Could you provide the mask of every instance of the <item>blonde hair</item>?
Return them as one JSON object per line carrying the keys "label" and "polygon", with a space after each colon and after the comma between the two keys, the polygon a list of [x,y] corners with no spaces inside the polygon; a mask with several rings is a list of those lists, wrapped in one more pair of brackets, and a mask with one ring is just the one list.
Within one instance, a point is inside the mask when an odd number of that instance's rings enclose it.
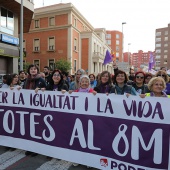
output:
{"label": "blonde hair", "polygon": [[148,85],[148,89],[151,91],[152,91],[153,83],[154,85],[157,81],[161,81],[163,85],[163,89],[167,88],[166,87],[166,84],[164,79],[161,77],[154,77],[149,81]]}
{"label": "blonde hair", "polygon": [[163,70],[159,70],[155,75],[157,78],[159,74],[160,75],[165,75],[165,81],[166,83],[169,82],[169,78],[168,74],[164,71]]}

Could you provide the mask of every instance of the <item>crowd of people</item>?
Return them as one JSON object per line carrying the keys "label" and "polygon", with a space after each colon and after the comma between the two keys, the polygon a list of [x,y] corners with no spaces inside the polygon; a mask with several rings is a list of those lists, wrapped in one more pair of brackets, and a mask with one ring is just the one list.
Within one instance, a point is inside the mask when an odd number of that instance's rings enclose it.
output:
{"label": "crowd of people", "polygon": [[[104,71],[96,75],[92,74],[87,75],[87,73],[82,69],[78,69],[75,75],[70,75],[66,72],[62,72],[57,69],[51,71],[48,66],[45,66],[43,72],[40,72],[38,66],[33,64],[29,65],[27,72],[23,71],[23,70],[18,73],[20,74],[15,73],[3,76],[3,83],[0,88],[20,89],[28,89],[33,90],[37,93],[39,90],[46,91],[44,90],[51,91],[60,91],[64,93],[68,91],[69,93],[76,92],[81,92],[92,93],[95,95],[98,93],[102,93],[106,95],[110,95],[114,94],[119,95],[125,95],[127,96],[132,95],[136,96],[138,95],[143,98],[146,97],[170,97],[170,78],[167,73],[164,67],[157,71],[155,75],[141,71],[136,72],[132,69],[129,70],[129,76],[124,71],[120,70],[114,61],[113,63],[114,74],[112,74],[108,71]],[[34,156],[38,154],[26,150],[26,155],[30,155]]]}
{"label": "crowd of people", "polygon": [[17,74],[15,73],[3,76],[3,83],[0,87],[5,88],[15,89],[13,88],[22,89],[28,89],[35,90],[36,93],[39,90],[46,91],[62,91],[63,93],[67,91],[70,93],[73,92],[87,92],[95,94],[100,93],[104,93],[108,95],[113,93],[119,95],[138,95],[142,97],[148,96],[148,93],[153,94],[149,96],[162,97],[169,97],[170,93],[170,79],[164,67],[157,71],[155,75],[141,71],[136,72],[132,69],[129,70],[129,76],[123,71],[118,69],[117,65],[113,62],[114,74],[112,74],[108,71],[103,71],[102,73],[98,73],[97,76],[92,73],[88,75],[83,69],[78,69],[75,75],[69,75],[66,71],[61,72],[60,70],[56,69],[51,71],[48,66],[45,66],[43,72],[40,72],[38,66],[33,64],[29,65],[27,72],[21,71]]}

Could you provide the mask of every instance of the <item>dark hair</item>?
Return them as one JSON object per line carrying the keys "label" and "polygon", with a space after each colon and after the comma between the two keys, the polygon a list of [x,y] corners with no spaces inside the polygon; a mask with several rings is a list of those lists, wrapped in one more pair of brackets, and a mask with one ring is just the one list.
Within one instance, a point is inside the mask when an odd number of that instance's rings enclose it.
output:
{"label": "dark hair", "polygon": [[145,73],[145,79],[147,79],[147,77],[152,77],[154,76],[150,73]]}
{"label": "dark hair", "polygon": [[62,71],[62,74],[66,76],[67,77],[68,76],[68,72],[64,71]]}
{"label": "dark hair", "polygon": [[110,72],[106,71],[103,71],[100,76],[100,85],[102,82],[101,83],[101,78],[102,78],[104,74],[108,74],[109,77],[108,82],[110,86],[112,83],[111,76]]}
{"label": "dark hair", "polygon": [[[17,75],[18,77],[18,74],[14,73],[15,74],[8,75],[6,80],[6,84],[10,86],[13,80]],[[18,78],[18,83],[16,84],[19,84],[19,80]]]}
{"label": "dark hair", "polygon": [[28,67],[27,72],[30,76],[30,68],[35,67],[37,69],[37,73],[39,73],[39,67],[38,66],[34,64],[30,64]]}
{"label": "dark hair", "polygon": [[51,69],[47,66],[44,66],[45,69],[46,67],[49,71]]}
{"label": "dark hair", "polygon": [[59,85],[63,80],[63,76],[61,71],[57,69],[54,69],[56,70],[52,70],[54,71],[52,72],[50,77],[50,81],[49,81],[52,86],[54,83],[53,79],[52,78],[55,73],[55,72],[59,72],[61,80],[60,79]]}
{"label": "dark hair", "polygon": [[10,75],[3,75],[3,79],[7,80],[7,77]]}
{"label": "dark hair", "polygon": [[75,78],[75,75],[71,75],[72,78]]}
{"label": "dark hair", "polygon": [[95,79],[95,75],[93,74],[89,74],[89,79],[91,75],[92,77],[93,75],[94,80]]}
{"label": "dark hair", "polygon": [[117,84],[116,78],[119,74],[123,74],[125,76],[125,80],[124,83],[126,84],[128,80],[127,74],[123,71],[122,70],[118,70],[115,74],[113,78],[113,82]]}
{"label": "dark hair", "polygon": [[24,70],[20,70],[19,72],[19,76],[23,71],[25,75],[25,73]]}

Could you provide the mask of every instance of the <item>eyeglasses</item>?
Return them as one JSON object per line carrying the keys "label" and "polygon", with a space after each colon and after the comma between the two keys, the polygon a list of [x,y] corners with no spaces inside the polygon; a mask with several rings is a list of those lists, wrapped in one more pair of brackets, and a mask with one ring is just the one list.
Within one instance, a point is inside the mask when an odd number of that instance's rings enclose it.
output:
{"label": "eyeglasses", "polygon": [[165,77],[167,75],[156,75],[159,77]]}
{"label": "eyeglasses", "polygon": [[143,79],[145,78],[141,76],[136,76],[136,78],[140,79],[138,78]]}
{"label": "eyeglasses", "polygon": [[60,74],[53,74],[54,77],[60,77]]}

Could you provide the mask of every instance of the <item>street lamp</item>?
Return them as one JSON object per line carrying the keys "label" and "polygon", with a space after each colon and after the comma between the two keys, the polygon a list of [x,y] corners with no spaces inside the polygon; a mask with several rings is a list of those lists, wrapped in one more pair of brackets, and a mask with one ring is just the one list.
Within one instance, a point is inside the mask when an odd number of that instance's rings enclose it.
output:
{"label": "street lamp", "polygon": [[21,0],[21,4],[20,11],[21,15],[20,13],[20,70],[23,70],[23,0]]}
{"label": "street lamp", "polygon": [[129,47],[131,44],[132,43],[128,43],[128,65],[130,69],[130,60],[129,51]]}
{"label": "street lamp", "polygon": [[123,25],[127,23],[126,22],[122,22],[122,63],[124,60],[123,52],[124,40],[123,29]]}

